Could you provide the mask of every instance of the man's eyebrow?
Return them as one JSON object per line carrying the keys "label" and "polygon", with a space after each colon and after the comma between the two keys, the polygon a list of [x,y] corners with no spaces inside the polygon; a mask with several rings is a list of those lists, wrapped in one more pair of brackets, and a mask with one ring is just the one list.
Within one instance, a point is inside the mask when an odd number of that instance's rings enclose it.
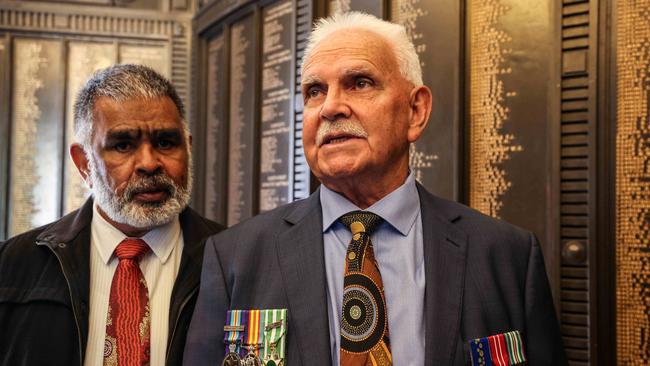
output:
{"label": "man's eyebrow", "polygon": [[322,82],[321,78],[318,77],[313,75],[310,75],[303,77],[301,83],[303,85],[311,85],[318,84]]}
{"label": "man's eyebrow", "polygon": [[348,69],[343,72],[343,76],[346,77],[366,76],[374,74],[372,70],[370,68],[362,67],[357,67],[359,68],[354,68]]}
{"label": "man's eyebrow", "polygon": [[182,136],[182,132],[180,128],[165,128],[163,129],[157,129],[153,131],[153,136],[157,138],[179,138]]}
{"label": "man's eyebrow", "polygon": [[109,131],[106,136],[107,141],[108,140],[116,140],[133,139],[137,138],[141,135],[141,131],[137,129],[121,129],[119,130]]}

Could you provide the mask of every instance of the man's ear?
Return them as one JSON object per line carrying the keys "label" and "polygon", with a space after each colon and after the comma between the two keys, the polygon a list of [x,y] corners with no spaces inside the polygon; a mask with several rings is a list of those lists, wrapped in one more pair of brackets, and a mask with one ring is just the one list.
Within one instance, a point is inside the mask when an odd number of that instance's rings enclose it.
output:
{"label": "man's ear", "polygon": [[415,142],[421,135],[427,125],[429,116],[432,108],[432,94],[429,88],[423,85],[415,88],[411,91],[409,102],[410,104],[410,117],[408,131],[408,141],[411,143]]}
{"label": "man's ear", "polygon": [[90,187],[92,183],[89,179],[89,173],[88,160],[85,152],[81,144],[75,143],[70,146],[70,155],[77,169],[84,180]]}

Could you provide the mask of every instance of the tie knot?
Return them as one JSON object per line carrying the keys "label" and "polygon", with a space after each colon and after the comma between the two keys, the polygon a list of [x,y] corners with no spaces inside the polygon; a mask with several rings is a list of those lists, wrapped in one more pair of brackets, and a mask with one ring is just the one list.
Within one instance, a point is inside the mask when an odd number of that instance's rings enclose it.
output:
{"label": "tie knot", "polygon": [[115,250],[115,253],[119,260],[126,259],[139,259],[150,250],[149,246],[141,239],[130,238],[126,238],[119,244]]}
{"label": "tie knot", "polygon": [[363,211],[352,211],[340,217],[340,221],[350,229],[353,235],[364,232],[370,235],[379,225],[383,220],[380,216],[375,214],[371,212]]}

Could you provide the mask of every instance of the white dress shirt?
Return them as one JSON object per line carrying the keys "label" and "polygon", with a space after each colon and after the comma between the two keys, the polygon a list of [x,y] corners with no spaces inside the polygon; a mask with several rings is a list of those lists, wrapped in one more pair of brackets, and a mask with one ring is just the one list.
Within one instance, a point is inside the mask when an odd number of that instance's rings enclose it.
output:
{"label": "white dress shirt", "polygon": [[[152,230],[142,237],[151,249],[140,261],[140,267],[147,283],[151,316],[150,365],[165,365],[169,323],[169,310],[172,291],[179,268],[184,244],[179,220],[177,218],[170,223]],[[106,327],[107,312],[113,275],[119,261],[114,254],[115,247],[127,236],[109,223],[99,214],[95,204],[91,226],[90,269],[90,297],[89,330],[84,366],[103,365],[103,355]]]}

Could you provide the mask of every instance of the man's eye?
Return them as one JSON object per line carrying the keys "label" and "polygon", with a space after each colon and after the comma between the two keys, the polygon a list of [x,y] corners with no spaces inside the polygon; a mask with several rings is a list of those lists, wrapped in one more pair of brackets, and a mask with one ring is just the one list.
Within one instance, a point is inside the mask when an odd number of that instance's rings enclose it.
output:
{"label": "man's eye", "polygon": [[315,98],[322,94],[322,90],[318,87],[312,87],[308,89],[307,93],[309,98]]}
{"label": "man's eye", "polygon": [[114,149],[119,152],[125,152],[129,151],[132,146],[131,143],[127,142],[119,142],[114,145]]}
{"label": "man's eye", "polygon": [[368,79],[364,78],[358,78],[355,83],[355,87],[358,89],[363,89],[372,86],[372,82]]}
{"label": "man's eye", "polygon": [[177,145],[172,141],[163,139],[158,141],[158,147],[162,149],[167,149],[175,147]]}

